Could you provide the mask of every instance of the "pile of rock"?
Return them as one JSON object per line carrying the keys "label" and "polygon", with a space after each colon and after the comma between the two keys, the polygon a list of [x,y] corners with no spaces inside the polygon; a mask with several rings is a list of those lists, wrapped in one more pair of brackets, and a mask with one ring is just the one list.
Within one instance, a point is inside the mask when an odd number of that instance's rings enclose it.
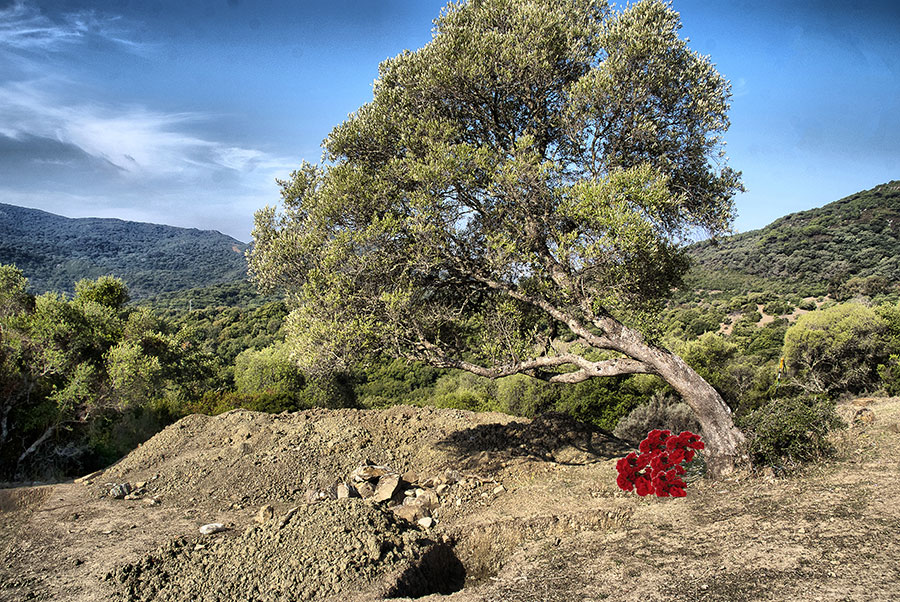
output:
{"label": "pile of rock", "polygon": [[[485,481],[479,477],[471,476],[464,477],[456,471],[446,470],[437,475],[423,479],[414,471],[408,471],[402,474],[388,467],[366,462],[350,473],[347,480],[336,483],[333,487],[326,490],[308,490],[306,499],[311,502],[346,498],[361,498],[372,503],[385,506],[397,516],[427,529],[437,523],[434,514],[446,500],[452,487],[458,485],[462,487],[471,487]],[[494,494],[503,491],[502,485],[494,488]]]}
{"label": "pile of rock", "polygon": [[111,482],[105,484],[105,494],[112,499],[127,500],[136,500],[143,499],[147,505],[157,505],[160,503],[158,498],[150,496],[147,487],[149,482],[143,481],[138,481],[133,484],[129,482],[123,482],[119,483]]}

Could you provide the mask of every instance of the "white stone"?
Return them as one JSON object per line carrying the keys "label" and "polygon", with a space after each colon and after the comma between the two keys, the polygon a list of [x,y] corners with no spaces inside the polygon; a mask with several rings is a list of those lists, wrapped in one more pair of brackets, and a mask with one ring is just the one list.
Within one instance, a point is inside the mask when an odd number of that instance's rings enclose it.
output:
{"label": "white stone", "polygon": [[220,532],[227,530],[226,529],[225,525],[221,523],[210,523],[204,525],[199,528],[200,534],[208,535]]}
{"label": "white stone", "polygon": [[417,523],[420,526],[426,529],[431,528],[434,524],[435,520],[431,517],[427,516],[418,520]]}

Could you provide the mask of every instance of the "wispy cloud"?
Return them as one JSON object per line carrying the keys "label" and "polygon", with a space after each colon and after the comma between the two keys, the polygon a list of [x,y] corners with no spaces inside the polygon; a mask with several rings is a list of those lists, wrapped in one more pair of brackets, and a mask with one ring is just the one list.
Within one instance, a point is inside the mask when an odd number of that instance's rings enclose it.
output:
{"label": "wispy cloud", "polygon": [[101,38],[135,51],[141,50],[145,45],[127,38],[127,28],[123,26],[121,17],[102,14],[92,10],[64,13],[55,18],[51,18],[35,7],[18,0],[7,7],[0,10],[0,48],[33,51],[61,51],[74,44],[82,42],[91,37]]}
{"label": "wispy cloud", "polygon": [[70,68],[84,50],[144,55],[140,60],[157,58],[157,43],[137,41],[140,25],[118,16],[97,11],[61,12],[37,9],[33,3],[18,1],[0,9],[0,201],[41,208],[68,216],[104,215],[189,226],[202,224],[246,239],[254,210],[278,197],[275,177],[285,177],[297,162],[271,153],[262,144],[232,137],[231,117],[215,109],[196,111],[163,110],[148,100],[118,97],[105,91],[102,77],[80,81],[81,71]]}
{"label": "wispy cloud", "polygon": [[197,113],[165,113],[139,106],[114,106],[91,102],[74,103],[48,90],[51,82],[45,80],[0,84],[0,133],[8,138],[41,137],[76,146],[89,155],[114,165],[126,173],[138,176],[163,177],[195,174],[199,171],[226,170],[241,172],[284,168],[292,162],[271,155],[259,149],[245,148],[191,133],[200,123],[210,120],[210,116]]}

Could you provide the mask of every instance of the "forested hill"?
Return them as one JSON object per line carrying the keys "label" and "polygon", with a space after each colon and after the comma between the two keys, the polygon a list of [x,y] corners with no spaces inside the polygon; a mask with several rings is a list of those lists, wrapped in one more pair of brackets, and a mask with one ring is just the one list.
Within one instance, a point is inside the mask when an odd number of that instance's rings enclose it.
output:
{"label": "forested hill", "polygon": [[0,264],[15,264],[29,279],[31,292],[38,293],[50,290],[72,292],[75,280],[112,274],[125,280],[132,298],[142,298],[165,292],[239,280],[246,276],[245,244],[219,232],[102,218],[68,218],[42,211],[0,203]]}
{"label": "forested hill", "polygon": [[869,190],[860,192],[818,208],[788,215],[761,229],[713,241],[704,241],[693,246],[691,252],[695,261],[695,269],[690,280],[692,285],[708,288],[725,288],[748,277],[763,277],[773,285],[826,289],[833,293],[843,289],[846,295],[878,293],[880,288],[891,288],[900,282],[900,181],[892,181]]}

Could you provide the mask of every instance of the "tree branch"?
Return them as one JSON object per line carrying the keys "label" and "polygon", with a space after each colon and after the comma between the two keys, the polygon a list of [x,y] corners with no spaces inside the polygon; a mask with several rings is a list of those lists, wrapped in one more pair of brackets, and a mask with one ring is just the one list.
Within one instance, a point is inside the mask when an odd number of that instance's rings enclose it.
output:
{"label": "tree branch", "polygon": [[[460,369],[487,378],[494,379],[522,373],[526,373],[542,380],[557,383],[576,383],[595,377],[604,377],[640,373],[652,374],[656,372],[648,364],[629,358],[616,358],[592,362],[576,354],[568,353],[552,356],[546,356],[499,366],[487,367],[460,359],[449,357],[444,350],[422,338],[419,343],[428,362],[439,367]],[[562,374],[547,372],[543,369],[563,366],[572,364],[580,369],[576,371]]]}

